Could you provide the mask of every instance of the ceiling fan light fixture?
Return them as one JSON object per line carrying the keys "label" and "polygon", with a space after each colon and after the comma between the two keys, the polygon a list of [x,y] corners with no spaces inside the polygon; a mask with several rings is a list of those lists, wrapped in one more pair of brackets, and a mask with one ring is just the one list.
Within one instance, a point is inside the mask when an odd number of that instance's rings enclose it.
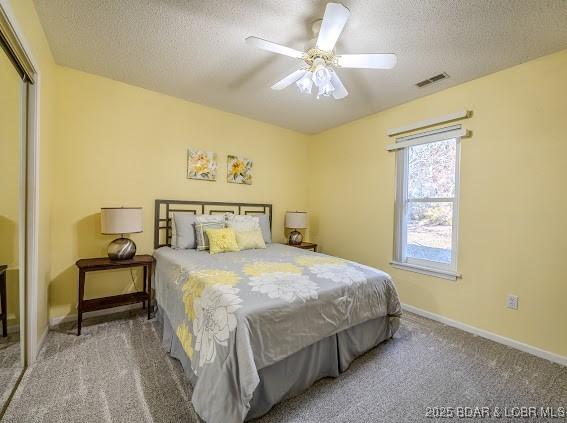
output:
{"label": "ceiling fan light fixture", "polygon": [[327,3],[323,19],[313,24],[313,29],[317,36],[305,46],[305,52],[252,36],[246,38],[246,43],[267,51],[302,60],[304,64],[302,69],[299,69],[272,85],[272,90],[282,90],[295,83],[300,93],[311,94],[314,83],[317,88],[317,99],[321,96],[331,96],[337,100],[345,98],[349,94],[336,72],[334,68],[392,69],[398,61],[394,53],[376,53],[346,54],[336,55],[335,50],[336,43],[350,15],[350,10],[340,3]]}
{"label": "ceiling fan light fixture", "polygon": [[322,85],[318,88],[317,100],[318,98],[319,100],[320,96],[324,96],[326,97],[331,95],[335,89],[335,88],[330,81]]}
{"label": "ceiling fan light fixture", "polygon": [[313,74],[311,71],[307,71],[303,77],[296,83],[298,88],[299,92],[303,94],[311,94],[311,92],[313,84]]}
{"label": "ceiling fan light fixture", "polygon": [[331,75],[323,60],[318,58],[314,64],[313,79],[316,86],[319,88],[329,83],[331,78]]}

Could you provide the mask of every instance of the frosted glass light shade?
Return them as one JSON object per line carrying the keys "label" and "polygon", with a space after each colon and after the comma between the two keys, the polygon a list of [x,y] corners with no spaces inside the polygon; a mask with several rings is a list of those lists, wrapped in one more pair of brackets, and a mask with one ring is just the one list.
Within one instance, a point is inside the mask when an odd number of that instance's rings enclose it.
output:
{"label": "frosted glass light shade", "polygon": [[301,229],[308,228],[308,212],[299,212],[286,212],[285,223],[285,228],[296,229]]}
{"label": "frosted glass light shade", "polygon": [[126,234],[142,232],[143,228],[142,209],[141,207],[126,207],[122,208],[101,208],[101,234]]}
{"label": "frosted glass light shade", "polygon": [[312,77],[313,73],[309,71],[305,73],[305,74],[300,80],[296,82],[297,85],[300,93],[305,94],[311,94],[313,83]]}

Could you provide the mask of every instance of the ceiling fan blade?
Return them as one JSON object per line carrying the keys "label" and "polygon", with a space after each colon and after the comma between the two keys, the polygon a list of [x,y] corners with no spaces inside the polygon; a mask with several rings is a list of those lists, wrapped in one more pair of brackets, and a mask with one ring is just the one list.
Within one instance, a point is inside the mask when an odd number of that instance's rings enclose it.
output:
{"label": "ceiling fan blade", "polygon": [[397,59],[395,54],[381,54],[377,53],[375,54],[353,54],[337,55],[336,57],[339,66],[345,68],[357,68],[380,69],[390,69],[397,65]]}
{"label": "ceiling fan blade", "polygon": [[334,91],[332,92],[332,96],[336,99],[341,99],[347,96],[348,92],[342,83],[342,82],[338,76],[335,71],[331,71],[331,83],[334,87]]}
{"label": "ceiling fan blade", "polygon": [[340,3],[328,3],[326,7],[322,23],[320,29],[316,45],[318,49],[325,51],[332,51],[350,15],[350,11]]}
{"label": "ceiling fan blade", "polygon": [[272,52],[300,59],[304,57],[304,53],[298,50],[275,43],[255,37],[251,36],[245,39],[246,43],[255,47]]}
{"label": "ceiling fan blade", "polygon": [[301,69],[296,71],[285,77],[273,85],[272,84],[271,89],[276,90],[281,90],[287,87],[302,78],[306,72],[306,70],[305,69]]}

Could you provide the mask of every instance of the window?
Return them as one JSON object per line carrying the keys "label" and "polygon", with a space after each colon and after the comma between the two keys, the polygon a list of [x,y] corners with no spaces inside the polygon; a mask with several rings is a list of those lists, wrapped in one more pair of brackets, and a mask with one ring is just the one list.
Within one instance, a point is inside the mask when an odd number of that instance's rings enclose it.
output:
{"label": "window", "polygon": [[397,182],[396,205],[396,241],[395,256],[393,264],[404,268],[456,280],[457,274],[457,239],[459,179],[460,125],[451,127],[403,138],[397,140]]}

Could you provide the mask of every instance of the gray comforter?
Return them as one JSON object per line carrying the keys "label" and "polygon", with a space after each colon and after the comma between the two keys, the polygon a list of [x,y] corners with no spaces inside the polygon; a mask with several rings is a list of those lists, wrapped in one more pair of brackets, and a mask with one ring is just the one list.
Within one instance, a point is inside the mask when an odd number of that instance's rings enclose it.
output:
{"label": "gray comforter", "polygon": [[156,283],[157,302],[170,321],[191,363],[193,388],[193,405],[198,414],[208,423],[244,422],[255,387],[259,384],[258,370],[282,360],[303,348],[350,327],[374,318],[401,315],[401,308],[394,285],[386,273],[357,263],[280,244],[269,244],[265,250],[251,250],[213,255],[203,251],[160,248],[153,253],[157,260]]}

